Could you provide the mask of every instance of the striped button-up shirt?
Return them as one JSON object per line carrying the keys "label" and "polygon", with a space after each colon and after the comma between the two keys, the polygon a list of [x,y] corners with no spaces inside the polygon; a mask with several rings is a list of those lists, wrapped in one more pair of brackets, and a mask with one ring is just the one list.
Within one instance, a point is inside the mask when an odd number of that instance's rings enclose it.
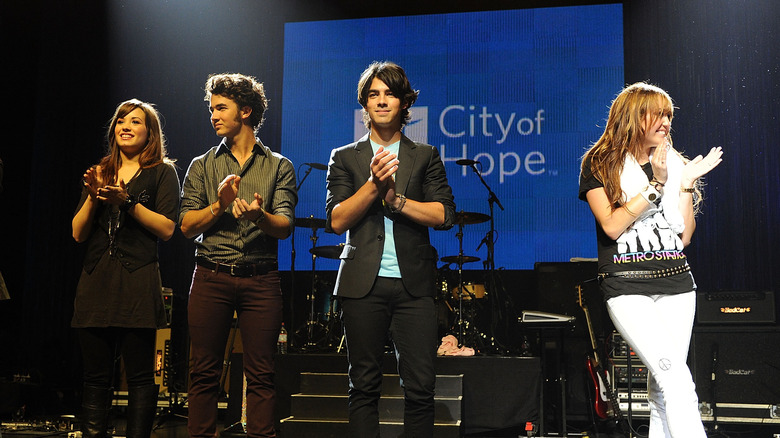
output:
{"label": "striped button-up shirt", "polygon": [[[258,140],[249,159],[241,167],[224,141],[199,157],[194,158],[189,167],[182,188],[182,198],[179,219],[180,226],[185,214],[191,210],[199,210],[207,207],[218,200],[217,190],[221,181],[230,174],[241,176],[238,197],[250,203],[254,200],[254,193],[258,193],[263,199],[263,208],[270,213],[285,216],[289,222],[291,230],[294,225],[294,209],[297,201],[296,178],[292,162],[280,154],[273,152]],[[195,239],[197,255],[222,263],[252,263],[277,260],[278,240],[268,235],[250,221],[235,219],[231,213],[232,205],[216,223]]]}

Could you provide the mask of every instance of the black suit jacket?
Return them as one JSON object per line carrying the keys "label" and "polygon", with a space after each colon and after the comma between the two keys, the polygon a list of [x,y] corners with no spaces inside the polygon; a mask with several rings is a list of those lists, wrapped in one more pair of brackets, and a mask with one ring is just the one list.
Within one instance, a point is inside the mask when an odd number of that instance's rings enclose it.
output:
{"label": "black suit jacket", "polygon": [[[385,236],[384,217],[388,216],[394,221],[394,237],[399,266],[405,287],[414,297],[435,296],[435,273],[438,256],[434,247],[430,244],[428,227],[416,223],[398,214],[392,214],[378,198],[360,221],[347,231],[345,245],[340,257],[341,261],[333,295],[354,298],[364,297],[370,291],[379,271]],[[455,208],[453,197],[439,153],[433,146],[414,142],[402,135],[398,156],[399,166],[395,176],[396,193],[403,194],[409,199],[424,202],[441,202],[445,211],[445,223],[436,229],[451,229]],[[332,208],[351,196],[368,180],[373,151],[367,135],[359,141],[333,150],[330,158],[327,179],[327,220],[326,231],[333,232],[331,225]]]}

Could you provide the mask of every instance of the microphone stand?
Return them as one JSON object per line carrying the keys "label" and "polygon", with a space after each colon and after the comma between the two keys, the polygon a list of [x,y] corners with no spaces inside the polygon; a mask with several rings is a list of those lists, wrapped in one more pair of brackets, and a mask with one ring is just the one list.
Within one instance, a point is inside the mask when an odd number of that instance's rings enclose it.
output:
{"label": "microphone stand", "polygon": [[488,232],[486,244],[488,254],[484,264],[492,273],[495,269],[494,258],[494,239],[493,237],[495,232],[494,217],[494,204],[498,206],[503,212],[504,208],[497,196],[483,178],[481,174],[473,163],[469,165],[469,166],[478,177],[483,186],[488,190],[489,196],[488,200],[489,206],[490,228]]}
{"label": "microphone stand", "polygon": [[457,260],[458,272],[458,315],[459,337],[459,343],[458,347],[462,347],[466,345],[464,325],[463,324],[463,299],[464,285],[462,271],[464,258],[463,249],[463,223],[458,223],[458,232],[456,233],[459,243],[458,262]]}
{"label": "microphone stand", "polygon": [[473,162],[468,165],[478,177],[483,186],[487,189],[489,196],[488,200],[489,206],[489,230],[483,242],[486,244],[487,255],[483,265],[486,270],[488,270],[489,289],[492,289],[494,300],[490,301],[494,303],[491,307],[491,330],[490,337],[491,347],[496,348],[495,327],[502,314],[497,302],[493,302],[499,300],[498,286],[496,281],[495,270],[494,252],[495,234],[494,205],[497,205],[503,212],[504,208],[497,196],[486,182]]}
{"label": "microphone stand", "polygon": [[[289,303],[290,314],[289,325],[291,329],[295,327],[294,321],[295,317],[294,306],[295,294],[295,262],[296,258],[295,239],[295,223],[293,226],[291,233],[291,265],[290,269],[291,277],[291,291]],[[303,183],[312,171],[313,168],[309,163],[308,168],[296,187],[296,194],[303,184]],[[288,351],[292,351],[295,347],[295,336],[293,332],[293,336],[290,336],[288,340]]]}

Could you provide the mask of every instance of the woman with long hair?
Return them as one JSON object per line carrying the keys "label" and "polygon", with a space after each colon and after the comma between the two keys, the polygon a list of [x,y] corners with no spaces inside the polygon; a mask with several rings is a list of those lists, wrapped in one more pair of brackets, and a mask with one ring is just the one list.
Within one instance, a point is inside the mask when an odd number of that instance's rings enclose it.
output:
{"label": "woman with long hair", "polygon": [[674,106],[668,94],[658,87],[644,83],[635,83],[622,90],[612,103],[604,134],[583,156],[578,198],[587,201],[596,221],[599,279],[609,315],[616,328],[649,370],[648,393],[650,408],[650,437],[706,438],[698,409],[698,400],[690,370],[686,363],[695,310],[695,283],[683,249],[690,243],[701,196],[701,177],[721,163],[722,149],[713,147],[707,155],[688,160],[672,146],[671,128]]}
{"label": "woman with long hair", "polygon": [[86,243],[86,254],[76,293],[72,326],[77,329],[83,358],[82,431],[85,437],[105,437],[110,407],[115,357],[122,356],[128,386],[127,437],[148,438],[151,432],[159,389],[154,380],[154,363],[156,331],[167,324],[158,264],[157,243],[159,239],[168,240],[174,233],[179,204],[179,181],[172,161],[168,159],[159,114],[151,104],[134,99],[120,103],[110,122],[107,135],[108,154],[84,174],[81,198],[72,221],[73,239]]}

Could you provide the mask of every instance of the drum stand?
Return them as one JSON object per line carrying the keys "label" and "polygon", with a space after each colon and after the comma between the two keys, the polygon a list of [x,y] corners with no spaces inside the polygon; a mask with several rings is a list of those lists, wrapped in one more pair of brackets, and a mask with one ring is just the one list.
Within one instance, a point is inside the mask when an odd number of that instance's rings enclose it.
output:
{"label": "drum stand", "polygon": [[463,313],[463,278],[462,274],[463,260],[463,224],[458,224],[458,231],[456,235],[459,245],[459,249],[457,262],[458,288],[458,323],[459,334],[458,338],[460,347],[464,346],[465,336]]}
{"label": "drum stand", "polygon": [[[316,318],[315,303],[315,298],[317,294],[316,258],[319,257],[310,250],[312,263],[311,271],[312,275],[312,282],[310,291],[307,295],[307,300],[309,304],[309,318],[304,325],[295,332],[296,335],[305,330],[306,340],[305,344],[299,347],[302,351],[307,352],[315,351],[318,347],[315,338],[315,331],[323,329],[320,323]],[[316,227],[312,227],[311,232],[312,249],[316,248],[318,239]]]}
{"label": "drum stand", "polygon": [[[459,253],[453,260],[457,265],[458,269],[457,273],[458,279],[457,295],[458,303],[458,317],[456,323],[458,327],[458,337],[459,347],[463,347],[466,343],[467,334],[465,330],[469,329],[469,335],[473,335],[475,331],[478,337],[480,335],[473,324],[474,313],[472,308],[469,316],[472,321],[464,321],[464,307],[463,298],[464,294],[469,294],[472,303],[476,300],[476,296],[470,291],[464,288],[463,275],[463,264],[472,261],[478,261],[478,258],[463,255],[463,221],[458,221],[458,231],[456,234],[459,244]],[[444,256],[443,260],[448,261],[454,258]],[[474,343],[471,344],[476,346]]]}

